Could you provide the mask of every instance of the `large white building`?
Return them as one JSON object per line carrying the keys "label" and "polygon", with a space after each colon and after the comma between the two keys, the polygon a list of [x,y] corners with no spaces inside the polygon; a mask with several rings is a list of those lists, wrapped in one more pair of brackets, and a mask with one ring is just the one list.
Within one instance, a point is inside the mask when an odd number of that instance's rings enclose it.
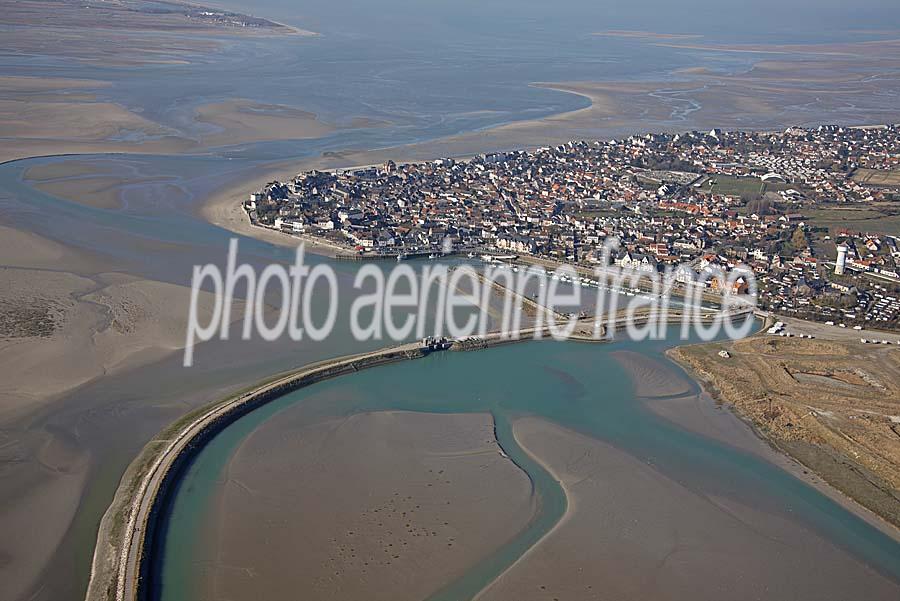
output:
{"label": "large white building", "polygon": [[849,249],[847,245],[843,244],[837,246],[837,258],[835,266],[835,275],[843,275],[845,271],[846,265],[846,257]]}

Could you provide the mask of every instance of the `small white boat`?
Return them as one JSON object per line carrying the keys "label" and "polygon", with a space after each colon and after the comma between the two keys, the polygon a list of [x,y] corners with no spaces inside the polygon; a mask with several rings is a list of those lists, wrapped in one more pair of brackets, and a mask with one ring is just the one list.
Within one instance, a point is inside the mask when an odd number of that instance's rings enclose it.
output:
{"label": "small white boat", "polygon": [[406,257],[406,255],[402,253],[401,253],[397,255],[397,261],[399,262],[405,259]]}

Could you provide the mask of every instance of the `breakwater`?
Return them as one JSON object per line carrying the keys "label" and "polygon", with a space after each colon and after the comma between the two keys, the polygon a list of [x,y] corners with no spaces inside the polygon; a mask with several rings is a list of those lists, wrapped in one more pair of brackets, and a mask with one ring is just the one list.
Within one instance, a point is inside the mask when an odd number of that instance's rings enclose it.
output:
{"label": "breakwater", "polygon": [[270,379],[214,405],[192,412],[168,428],[148,444],[124,475],[112,504],[104,516],[100,526],[86,599],[90,601],[129,601],[151,598],[152,589],[146,586],[154,569],[152,551],[160,532],[160,521],[167,503],[181,475],[195,454],[220,431],[244,415],[277,398],[296,390],[327,379],[390,363],[424,357],[430,352],[417,344],[407,344],[368,353],[318,362],[293,372]]}
{"label": "breakwater", "polygon": [[[213,437],[239,418],[283,395],[324,380],[385,364],[424,357],[432,351],[418,342],[322,361],[269,379],[213,405],[204,407],[188,414],[170,426],[147,444],[123,476],[112,503],[102,519],[98,534],[86,601],[133,601],[151,597],[147,584],[153,580],[153,551],[159,532],[160,519],[181,475],[192,459]],[[494,333],[453,342],[452,350],[476,350],[549,336],[549,329],[525,328],[513,337]],[[594,342],[607,342],[607,338],[590,336],[594,325],[593,320],[582,320],[588,328],[572,335],[573,339]],[[634,316],[640,324],[650,318],[649,313]],[[715,312],[705,311],[700,321],[710,320]],[[669,310],[669,317],[679,316],[681,312]],[[614,321],[623,323],[627,316],[620,316]]]}

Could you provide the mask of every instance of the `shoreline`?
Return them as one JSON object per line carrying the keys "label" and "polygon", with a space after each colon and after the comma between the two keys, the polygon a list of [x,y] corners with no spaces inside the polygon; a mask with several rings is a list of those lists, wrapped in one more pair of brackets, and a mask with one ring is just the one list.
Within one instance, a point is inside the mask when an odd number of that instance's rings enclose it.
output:
{"label": "shoreline", "polygon": [[[240,184],[225,187],[213,193],[197,207],[198,212],[215,224],[233,231],[231,227],[208,218],[210,207],[217,202],[223,207],[222,212],[227,215],[229,206],[245,215],[239,202],[233,202],[236,187],[254,185],[258,181],[269,180],[281,173],[296,175],[298,166],[310,164],[329,159],[319,156],[310,158],[304,161],[284,161],[277,163],[270,163],[270,168],[266,169],[260,177],[250,180],[242,180]],[[261,238],[277,244],[288,246],[296,246],[296,238],[289,235],[276,232],[262,232],[251,226],[248,219],[243,225],[246,229],[245,234],[259,239],[263,233],[268,233],[272,238]],[[76,152],[50,155],[43,155],[47,157],[75,157],[80,155]],[[327,248],[321,248],[317,251],[310,248],[310,252],[327,256],[333,256]],[[26,160],[38,157],[22,157],[5,162],[12,162]],[[115,153],[99,153],[113,155],[124,154],[116,151]],[[157,154],[155,153],[123,153],[127,154]],[[357,153],[351,153],[349,157],[356,157]],[[244,222],[239,219],[237,228]],[[368,156],[364,151],[360,156]],[[95,549],[95,554],[99,548],[99,544]]]}
{"label": "shoreline", "polygon": [[[267,184],[274,181],[283,182],[312,169],[328,172],[353,170],[376,166],[389,158],[400,165],[427,161],[423,156],[446,158],[458,161],[466,161],[489,148],[507,151],[537,148],[543,144],[558,142],[544,134],[524,145],[510,141],[508,146],[473,142],[461,149],[443,154],[428,149],[454,144],[456,138],[469,132],[461,133],[398,146],[326,153],[300,159],[273,162],[263,169],[262,174],[244,179],[235,184],[225,185],[212,192],[197,209],[202,217],[213,224],[238,234],[252,237],[281,246],[294,247],[301,241],[309,245],[308,250],[314,254],[334,258],[340,255],[349,255],[357,258],[378,260],[385,257],[369,256],[357,257],[352,248],[330,243],[319,236],[306,233],[299,235],[252,223],[242,205],[249,195],[258,192]],[[552,90],[585,98],[590,101],[589,106],[556,113],[537,119],[528,119],[495,125],[478,133],[504,141],[503,133],[505,129],[530,124],[550,124],[555,119],[566,118],[591,110],[598,105],[596,99],[588,93],[568,88],[566,83],[532,82],[531,87]],[[889,127],[885,124],[846,125],[850,129],[872,129]],[[770,133],[776,131],[768,128],[748,128],[739,131]],[[539,263],[547,260],[540,257],[527,257],[525,261],[532,260]],[[583,138],[587,140],[604,140],[600,137]]]}
{"label": "shoreline", "polygon": [[[139,586],[150,568],[149,557],[154,541],[156,523],[172,489],[189,459],[220,431],[251,411],[286,394],[315,383],[381,365],[422,358],[433,352],[416,342],[387,347],[366,353],[346,355],[309,364],[286,373],[278,374],[255,384],[238,393],[198,408],[170,425],[147,443],[123,474],[113,500],[102,517],[93,554],[90,579],[85,597],[86,601],[131,601],[140,598]],[[470,352],[508,344],[548,339],[549,330],[545,325],[539,333],[534,327],[520,330],[517,338],[505,337],[499,332],[491,333],[479,339],[477,344],[456,343],[450,348],[451,352]],[[611,341],[604,338],[589,338],[574,336],[570,339],[577,342],[605,343]],[[159,450],[160,444],[168,442],[164,449]]]}
{"label": "shoreline", "polygon": [[[154,522],[186,459],[220,430],[253,409],[285,394],[313,383],[366,368],[398,361],[420,358],[427,355],[416,343],[360,354],[344,356],[307,365],[287,374],[281,374],[250,387],[245,391],[193,411],[167,428],[147,444],[125,472],[112,503],[102,518],[95,547],[86,600],[129,600],[138,598],[138,584],[148,568],[147,546],[152,545]],[[164,441],[170,442],[160,453],[156,448]]]}
{"label": "shoreline", "polygon": [[[154,437],[131,463],[120,481],[114,499],[102,517],[94,550],[86,601],[130,601],[140,598],[139,585],[150,567],[148,555],[154,541],[156,521],[186,462],[222,429],[253,410],[288,393],[318,382],[385,364],[423,358],[434,352],[422,348],[418,342],[384,348],[366,353],[346,355],[306,365],[287,373],[282,373],[257,383],[234,395],[199,408],[187,414]],[[521,330],[519,338],[502,338],[498,332],[481,338],[480,345],[457,349],[461,353],[500,345],[535,340],[532,328]],[[160,452],[159,445],[165,442],[169,442]],[[601,339],[593,342],[607,342]]]}
{"label": "shoreline", "polygon": [[[94,550],[86,601],[132,601],[139,598],[139,584],[145,577],[150,565],[148,556],[154,542],[155,523],[187,461],[220,431],[251,411],[286,394],[315,383],[381,365],[423,358],[432,352],[415,342],[387,347],[366,353],[346,355],[309,364],[286,373],[278,374],[255,384],[238,393],[198,408],[170,425],[148,442],[128,467],[121,479],[113,500],[102,517]],[[479,339],[478,344],[456,343],[450,352],[470,352],[508,344],[548,339],[549,330],[545,325],[539,333],[534,327],[521,329],[516,338],[504,337],[497,331]],[[608,339],[573,336],[572,340],[578,342],[607,343]],[[162,450],[158,449],[162,443],[168,443]]]}
{"label": "shoreline", "polygon": [[[896,541],[900,543],[900,527],[868,507],[860,500],[831,483],[820,471],[809,466],[788,446],[779,443],[777,438],[768,434],[748,415],[743,414],[737,406],[725,397],[710,378],[699,373],[681,354],[682,349],[689,346],[700,346],[712,343],[699,343],[695,345],[681,345],[670,348],[665,351],[666,358],[685,372],[714,403],[726,409],[750,429],[754,436],[774,453],[768,459],[774,462],[780,459],[776,464],[815,489]],[[816,446],[814,454],[830,457],[826,452]]]}
{"label": "shoreline", "polygon": [[[263,157],[259,160],[259,152],[248,143],[248,153],[235,153],[241,156],[230,165],[218,165],[214,168],[222,170],[222,177],[217,181],[209,180],[201,183],[205,191],[190,201],[191,218],[201,213],[201,208],[207,201],[221,184],[226,183],[234,184],[235,188],[243,184],[244,178],[249,179],[271,168],[284,167],[286,174],[293,171],[290,165],[298,163],[307,164],[337,165],[342,162],[352,161],[354,164],[366,162],[369,158],[374,159],[396,152],[401,156],[408,156],[415,160],[434,152],[436,157],[442,154],[446,156],[459,156],[459,151],[470,147],[484,150],[494,145],[507,147],[521,147],[521,143],[531,138],[539,142],[554,137],[568,136],[574,127],[587,122],[580,119],[578,124],[565,121],[570,117],[581,116],[588,117],[592,105],[600,104],[591,99],[587,107],[547,115],[535,119],[535,115],[527,116],[527,111],[518,115],[514,113],[510,116],[518,117],[519,121],[502,122],[488,127],[481,131],[462,131],[454,135],[438,137],[410,144],[406,144],[366,151],[350,148],[346,150],[339,150],[332,155],[329,151],[319,154],[320,150],[314,151],[317,153],[307,158],[294,158],[290,161],[284,161],[285,155],[278,151],[277,155]],[[169,421],[179,421],[194,410],[183,406],[171,410],[178,412],[166,417],[165,422],[154,422],[152,427],[141,428],[139,442],[131,446],[126,454],[121,454],[121,467],[117,464],[108,487],[99,489],[101,492],[98,506],[89,505],[97,496],[93,474],[86,480],[87,484],[65,496],[57,494],[49,495],[53,501],[53,508],[33,512],[33,516],[24,521],[20,532],[27,532],[29,523],[31,527],[40,526],[43,516],[56,518],[64,513],[61,509],[71,509],[75,520],[90,522],[92,527],[85,537],[78,536],[79,541],[70,545],[66,543],[60,543],[54,546],[48,543],[46,551],[42,548],[29,555],[23,554],[19,556],[20,549],[32,550],[38,548],[37,544],[27,538],[18,543],[14,543],[15,536],[11,536],[9,546],[18,563],[9,563],[12,585],[7,585],[12,590],[16,589],[17,579],[27,582],[32,591],[44,585],[47,590],[54,591],[55,581],[63,581],[58,574],[65,576],[68,570],[60,570],[60,558],[67,562],[72,555],[70,547],[77,545],[78,555],[84,557],[75,562],[77,569],[76,575],[78,583],[77,587],[79,595],[84,592],[84,581],[90,568],[86,568],[91,556],[86,553],[91,551],[96,533],[97,523],[106,510],[113,497],[119,479],[126,474],[125,468],[138,457],[145,442],[156,445],[156,431],[164,428]],[[171,157],[177,162],[177,156],[207,156],[212,160],[219,161],[221,157],[216,157],[217,152],[209,149],[190,149],[186,146],[176,144],[175,140],[134,137],[126,134],[119,139],[111,138],[94,142],[60,141],[39,144],[25,139],[25,144],[10,144],[10,154],[15,153],[25,155],[3,162],[3,164],[19,161],[32,161],[32,163],[22,163],[18,166],[11,165],[7,172],[17,172],[20,168],[24,169],[42,159],[46,163],[69,165],[76,163],[79,157],[95,156],[101,159],[108,156],[110,163],[125,162],[130,157],[137,157],[134,162],[156,163],[152,157]],[[139,348],[133,341],[142,339],[146,334],[140,333],[136,336],[119,336],[111,338],[117,347],[117,352],[129,352],[127,364],[120,365],[129,369],[140,367],[154,359],[143,352],[131,352]],[[273,232],[266,232],[247,223],[245,234],[256,239],[261,239],[281,245],[290,246],[298,244],[299,239]],[[55,414],[57,410],[57,399],[48,400],[30,397],[25,399],[29,412],[44,414]],[[60,375],[53,366],[65,366],[65,348],[53,340],[39,341],[59,355],[59,363],[55,354],[52,361],[47,361],[43,367],[50,368],[49,374],[55,377]],[[281,31],[277,35],[286,42],[292,39],[307,44],[293,34],[298,33],[295,27],[265,19],[280,26],[274,29]],[[307,244],[311,253],[329,257],[335,256],[335,251],[325,246],[314,246]],[[121,59],[124,66],[130,61],[137,61],[141,59],[129,58],[129,49],[132,53],[135,49],[123,48],[124,52],[122,57],[110,56],[110,63]],[[243,381],[248,382],[267,376],[266,371],[285,368],[283,364],[278,369],[262,364],[261,369],[257,370],[258,375]],[[550,98],[545,107],[559,106],[560,101],[571,100],[571,96],[561,96],[557,94]],[[153,324],[145,320],[148,329],[152,324],[159,330],[162,325],[172,330],[169,326],[179,327],[178,323],[173,320],[166,322],[158,320]],[[164,303],[168,297],[175,310],[184,305],[184,301],[174,301],[177,297],[159,294],[160,303]],[[46,526],[45,533],[58,531],[61,538],[70,528],[55,527],[52,520]],[[29,501],[27,496],[21,495],[22,502],[14,498],[17,508],[21,507],[27,517]],[[264,36],[272,36],[272,31],[246,32],[249,36],[261,39]],[[180,64],[177,56],[169,56],[163,55],[160,63]],[[299,143],[284,144],[283,147],[292,148],[288,153],[293,154],[301,152]],[[177,355],[179,346],[171,346],[159,352],[167,352],[165,356]],[[217,401],[228,395],[214,392],[214,396],[208,396],[204,402]],[[99,445],[95,447],[98,451],[92,454],[96,457],[104,457],[107,449]],[[578,93],[555,87],[552,82],[546,86],[564,94]],[[635,123],[628,111],[623,108],[622,119]],[[347,142],[342,139],[336,142],[340,147],[361,142],[358,140]],[[251,160],[257,166],[247,169],[234,166],[246,163]],[[186,4],[194,6],[204,5],[203,0],[187,0]],[[75,359],[76,363],[86,363],[85,354],[80,357],[69,356],[69,360]],[[202,389],[201,383],[190,385],[189,393]],[[349,349],[341,344],[338,353],[353,352],[352,345]],[[254,10],[246,7],[244,11],[238,8],[236,12],[252,15]],[[102,71],[105,62],[101,54],[101,59],[94,64]],[[226,0],[211,0],[208,6],[215,6]],[[229,32],[223,35],[236,38],[241,32]],[[36,273],[34,282],[44,279],[44,275]],[[67,242],[71,237],[68,233],[58,239]],[[292,19],[300,27],[304,26],[304,20]],[[93,466],[107,464],[91,461],[89,465],[93,471]],[[455,129],[461,127],[459,123],[450,123],[450,128]],[[72,387],[65,394],[66,400],[76,388]],[[127,187],[130,178],[122,179],[122,184]],[[597,127],[604,127],[603,122],[594,120]],[[386,139],[392,141],[396,140],[392,132]],[[103,242],[99,248],[106,248],[111,245]],[[74,94],[69,100],[76,100],[80,94]],[[310,38],[309,43],[316,44],[316,38]],[[227,234],[220,230],[218,234],[227,238]],[[498,117],[489,115],[483,119],[494,119]],[[598,106],[598,115],[603,113],[602,107]],[[528,85],[542,86],[538,81]],[[598,136],[585,130],[585,135]],[[796,116],[788,114],[787,119],[791,120]],[[231,389],[243,388],[241,383]],[[8,490],[15,492],[18,488],[14,486]],[[324,36],[331,37],[331,33],[325,31]],[[240,144],[235,144],[230,147],[236,149]],[[610,137],[601,132],[600,137]],[[31,231],[23,227],[21,231],[26,232]],[[104,377],[106,366],[99,364],[104,370]],[[92,337],[97,332],[88,332]],[[851,119],[855,113],[848,113]],[[600,78],[597,76],[587,75],[592,78]],[[242,177],[234,177],[236,172]],[[134,300],[130,296],[124,300]],[[139,305],[137,309],[142,309],[144,305]],[[43,534],[40,536],[53,536],[50,534]],[[87,540],[86,545],[79,540]],[[559,108],[550,108],[552,112]],[[865,113],[856,113],[864,117]],[[236,227],[242,227],[238,221]],[[16,226],[16,221],[9,224]],[[43,577],[40,572],[47,572]],[[148,259],[157,262],[153,257]],[[72,268],[75,274],[78,269]],[[62,127],[58,131],[66,131]],[[231,154],[230,150],[223,154]],[[13,351],[10,355],[14,355],[17,351]],[[121,379],[128,381],[130,377]],[[27,199],[29,194],[22,197]],[[641,127],[639,120],[637,127]],[[16,142],[11,138],[9,142]],[[580,94],[589,98],[591,96]],[[653,128],[649,122],[648,127]],[[424,135],[431,138],[430,134]],[[279,27],[284,25],[286,29]],[[559,130],[553,130],[558,126]],[[123,421],[123,426],[127,423]]]}
{"label": "shoreline", "polygon": [[[208,222],[236,234],[254,238],[280,246],[289,247],[296,247],[298,243],[296,238],[288,234],[253,225],[243,207],[243,201],[267,183],[288,176],[296,175],[296,169],[283,166],[272,166],[259,175],[243,181],[239,184],[224,186],[211,193],[198,208],[199,215]],[[307,251],[321,256],[334,257],[334,251],[320,244],[307,246]]]}
{"label": "shoreline", "polygon": [[[430,352],[416,343],[385,347],[368,353],[348,355],[318,362],[269,378],[227,398],[199,408],[171,425],[148,443],[127,470],[120,483],[113,502],[103,516],[95,549],[86,601],[112,600],[129,601],[139,598],[139,586],[150,566],[149,552],[154,542],[156,522],[186,464],[212,437],[238,419],[257,408],[288,393],[318,382],[381,365],[426,357]],[[812,470],[807,471],[802,463],[767,437],[751,422],[727,404],[729,408],[774,454],[767,459],[813,487],[894,539],[900,541],[900,532],[885,520],[827,482]],[[521,331],[518,339],[503,338],[497,333],[489,334],[477,345],[453,347],[452,351],[465,352],[507,344],[545,338],[525,335],[534,333],[534,328]],[[719,398],[710,390],[706,381],[673,357],[679,346],[666,350],[665,356],[688,374],[714,402]],[[568,505],[563,517],[541,539],[555,531],[571,513],[571,497],[563,486]],[[530,458],[546,469],[542,461],[526,450]],[[170,442],[161,452],[157,448],[164,441]],[[592,342],[608,342],[604,338]]]}

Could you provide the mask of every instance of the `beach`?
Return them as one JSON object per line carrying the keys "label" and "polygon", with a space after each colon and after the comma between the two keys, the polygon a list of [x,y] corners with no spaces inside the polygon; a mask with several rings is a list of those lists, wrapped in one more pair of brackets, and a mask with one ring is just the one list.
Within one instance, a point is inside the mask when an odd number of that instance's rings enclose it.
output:
{"label": "beach", "polygon": [[[860,564],[849,563],[842,550],[797,527],[778,514],[729,499],[699,496],[649,466],[592,438],[537,419],[524,418],[513,424],[518,442],[561,482],[569,500],[568,512],[556,528],[477,598],[481,599],[576,599],[604,595],[625,598],[686,599],[706,598],[753,599],[775,595],[781,598],[799,595],[827,599],[844,599],[862,594],[871,599],[891,599],[897,594],[897,585]],[[653,501],[658,498],[669,500],[663,507]]]}
{"label": "beach", "polygon": [[[896,390],[897,352],[881,345],[865,348],[857,339],[839,329],[828,339],[827,326],[806,326],[818,335],[816,340],[762,336],[726,344],[695,345],[672,349],[670,356],[691,371],[716,397],[750,422],[764,438],[821,477],[836,489],[870,510],[895,527],[900,521],[900,501],[897,497],[898,458],[900,454],[893,418],[900,406],[900,393]],[[715,360],[712,356],[724,347],[733,355],[736,361]],[[810,387],[815,387],[815,398],[809,396]]]}
{"label": "beach", "polygon": [[256,238],[275,245],[290,247],[296,247],[302,242],[308,251],[325,256],[333,256],[342,250],[308,238],[301,238],[267,228],[252,225],[243,204],[251,194],[257,192],[273,181],[290,180],[310,163],[283,162],[264,169],[237,184],[230,184],[215,191],[205,200],[200,209],[200,213],[207,221],[233,233]]}
{"label": "beach", "polygon": [[[469,569],[526,525],[535,509],[529,479],[502,452],[493,436],[493,423],[489,414],[444,415],[401,412],[364,413],[310,423],[293,411],[253,432],[231,459],[217,503],[218,540],[208,541],[209,561],[197,567],[208,573],[209,589],[201,594],[212,597],[224,594],[246,597],[284,598],[299,589],[316,598],[423,599]],[[291,484],[274,492],[270,484],[275,480]]]}
{"label": "beach", "polygon": [[[348,340],[268,352],[261,348],[209,351],[209,364],[186,376],[180,365],[189,292],[181,267],[222,255],[225,237],[188,221],[195,214],[226,230],[291,248],[299,239],[251,226],[239,204],[269,181],[287,179],[301,171],[455,156],[655,130],[724,127],[778,127],[834,115],[847,122],[868,123],[897,119],[896,105],[880,103],[891,82],[861,81],[858,48],[842,48],[839,61],[825,48],[802,75],[785,76],[788,48],[725,48],[697,43],[692,52],[724,53],[779,52],[779,62],[767,61],[744,75],[699,68],[682,71],[677,81],[645,78],[640,84],[615,78],[504,83],[511,90],[487,120],[477,120],[472,106],[498,95],[494,87],[473,91],[452,82],[451,91],[472,97],[468,106],[426,80],[418,87],[435,97],[406,99],[407,93],[370,98],[358,90],[401,89],[404,58],[391,55],[377,81],[360,77],[347,86],[302,68],[319,60],[326,74],[335,69],[318,54],[307,60],[310,41],[350,45],[350,38],[316,36],[295,26],[240,27],[171,15],[158,22],[141,13],[99,28],[77,3],[5,3],[1,20],[10,69],[0,80],[0,162],[38,156],[93,155],[28,162],[21,181],[37,191],[62,200],[58,206],[0,191],[0,282],[0,511],[0,597],[7,599],[80,599],[84,594],[97,527],[128,464],[166,425],[259,379],[310,360],[347,353]],[[494,518],[485,524],[463,515],[451,516],[458,551],[484,556],[521,528],[529,501],[519,474],[495,450],[497,441],[470,438],[491,420],[483,411],[453,417],[385,412],[367,413],[349,420],[350,432],[374,444],[383,439],[395,445],[366,465],[390,482],[386,460],[418,471],[438,460],[421,450],[445,453],[457,443],[436,437],[444,428],[457,434],[473,457],[493,459],[487,466],[507,504],[491,495],[473,500],[475,459],[455,461],[453,502],[482,508]],[[287,481],[296,468],[330,485],[333,499],[350,483],[335,472],[355,469],[350,453],[365,454],[331,421],[308,426],[333,453],[333,464],[301,465],[304,442],[285,438],[278,474]],[[257,559],[240,542],[259,532],[230,531],[224,519],[217,534],[223,558],[210,582],[220,592],[234,587],[253,597],[250,577],[269,567]],[[240,478],[230,484],[217,511],[243,513],[277,537],[282,561],[302,532],[293,524],[282,532],[243,497]],[[456,554],[448,559],[428,540],[421,557],[440,558],[435,567],[404,563],[400,576],[423,574],[421,591],[431,591],[472,564]],[[683,386],[667,384],[654,365],[633,371],[641,397],[652,398],[681,393]],[[230,467],[250,480],[265,461],[247,454],[264,443],[256,436]],[[153,158],[218,162],[233,167],[187,175]],[[277,564],[288,588],[323,577],[315,557],[307,556],[315,570],[294,574],[286,563]],[[894,44],[873,45],[863,51],[885,71],[895,68]],[[672,420],[697,427],[676,399],[657,399]],[[342,507],[330,502],[337,521],[365,508],[360,497]],[[682,44],[685,38],[630,32],[623,37]],[[408,590],[383,569],[376,578],[395,594]],[[328,528],[311,514],[301,516],[323,541]],[[534,93],[545,97],[507,109],[502,103]],[[325,590],[349,590],[350,561],[342,584],[333,579]],[[56,225],[74,215],[94,229]],[[229,75],[256,72],[270,87]],[[307,250],[332,256],[337,249],[307,244]],[[824,83],[836,84],[839,90],[818,100]],[[30,10],[51,4],[36,24]],[[184,210],[186,226],[165,219]],[[272,56],[300,56],[296,63],[272,61]],[[203,294],[200,314],[208,316],[210,298]],[[765,85],[762,99],[747,91]],[[556,470],[550,456],[533,455]],[[337,89],[336,100],[321,91]],[[434,490],[415,490],[426,499]]]}
{"label": "beach", "polygon": [[[19,418],[49,406],[50,395],[58,394],[115,370],[157,360],[179,348],[184,343],[176,326],[183,318],[180,307],[186,306],[186,288],[148,282],[132,282],[120,275],[106,281],[98,277],[107,271],[101,263],[89,268],[79,266],[72,276],[47,275],[43,272],[21,271],[14,276],[30,283],[53,278],[40,295],[69,302],[73,295],[91,293],[83,303],[75,303],[69,311],[79,310],[72,323],[97,325],[78,331],[68,331],[55,337],[15,342],[6,356],[7,373],[21,375],[20,385],[12,378],[7,379],[8,393],[16,399],[8,419]],[[19,477],[24,487],[12,486],[6,489],[8,508],[4,512],[10,528],[29,529],[31,513],[21,513],[38,500],[53,504],[54,523],[47,523],[46,536],[29,538],[27,546],[15,538],[9,539],[8,556],[15,558],[8,565],[15,568],[15,576],[5,580],[4,590],[14,598],[33,585],[74,519],[86,482],[88,457],[63,445],[55,453],[65,455],[65,461],[48,464],[18,476],[19,467],[7,472],[11,483]],[[291,176],[308,165],[360,164],[395,155],[392,149],[375,156],[365,153],[298,163],[291,161],[267,170],[252,180],[214,195],[202,210],[204,215],[219,214],[209,220],[231,230],[291,246],[296,245],[296,239],[251,228],[239,204],[247,195],[273,179]],[[59,270],[62,256],[73,262],[79,255],[56,244],[30,237],[23,241],[9,236],[10,252],[4,255],[10,264]],[[87,199],[98,206],[115,207],[122,202],[114,190],[97,195],[98,187],[92,184],[83,188],[68,188],[64,193]],[[15,457],[38,452],[47,439],[30,437],[25,447],[5,446],[8,456]],[[79,361],[72,363],[71,348],[82,348],[87,340],[97,345],[97,351],[78,354]],[[118,310],[122,332],[113,327],[103,331],[102,324],[112,325],[116,320],[107,321],[117,305],[129,307]],[[76,171],[51,173],[51,180],[83,175],[83,165]],[[35,379],[35,368],[54,375],[52,380]],[[426,157],[431,149],[422,146],[414,151]],[[105,332],[93,341],[97,329]]]}

